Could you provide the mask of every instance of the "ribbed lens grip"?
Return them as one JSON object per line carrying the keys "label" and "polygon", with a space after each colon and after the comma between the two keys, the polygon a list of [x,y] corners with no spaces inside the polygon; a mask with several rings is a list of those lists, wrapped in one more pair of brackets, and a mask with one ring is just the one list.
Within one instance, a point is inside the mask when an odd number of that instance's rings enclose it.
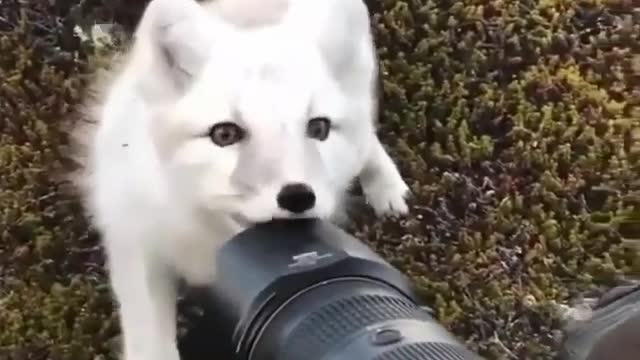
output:
{"label": "ribbed lens grip", "polygon": [[430,342],[428,343],[417,343],[407,344],[389,351],[375,358],[375,360],[460,360],[476,359],[478,357],[467,350],[458,346],[446,343],[438,343]]}
{"label": "ribbed lens grip", "polygon": [[479,358],[466,350],[426,311],[391,287],[375,281],[353,278],[322,283],[298,295],[280,309],[265,325],[257,339],[251,360],[429,360],[470,360]]}
{"label": "ribbed lens grip", "polygon": [[348,336],[357,332],[368,326],[390,320],[405,319],[419,319],[423,317],[417,306],[399,297],[383,295],[364,294],[336,300],[314,311],[293,330],[285,347],[292,358],[302,359],[310,354],[322,354],[327,351],[329,347],[344,340]]}

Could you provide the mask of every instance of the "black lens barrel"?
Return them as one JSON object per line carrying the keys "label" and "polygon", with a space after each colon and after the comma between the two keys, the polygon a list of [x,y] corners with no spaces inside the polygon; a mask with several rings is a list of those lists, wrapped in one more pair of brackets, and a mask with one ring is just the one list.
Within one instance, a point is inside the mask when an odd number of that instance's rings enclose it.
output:
{"label": "black lens barrel", "polygon": [[275,221],[257,225],[241,233],[225,244],[218,254],[215,285],[208,290],[209,310],[221,314],[224,320],[220,325],[228,329],[236,358],[240,360],[336,360],[340,359],[383,360],[464,360],[481,358],[468,350],[431,316],[427,308],[421,306],[409,280],[399,271],[387,263],[367,246],[332,224],[314,219]]}
{"label": "black lens barrel", "polygon": [[383,283],[370,280],[354,278],[344,278],[325,282],[312,287],[289,302],[264,326],[249,359],[254,360],[287,360],[310,359],[336,360],[343,359],[410,359],[417,360],[440,359],[473,359],[473,355],[466,350],[426,312],[409,299]]}

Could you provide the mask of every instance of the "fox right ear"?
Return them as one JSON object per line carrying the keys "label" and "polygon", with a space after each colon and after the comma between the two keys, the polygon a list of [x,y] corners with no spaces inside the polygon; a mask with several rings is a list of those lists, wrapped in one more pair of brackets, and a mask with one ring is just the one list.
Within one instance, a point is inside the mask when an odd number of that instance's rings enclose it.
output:
{"label": "fox right ear", "polygon": [[209,55],[216,38],[220,38],[224,23],[194,0],[153,0],[148,4],[136,35],[141,39],[137,46],[144,47],[141,51],[151,54],[152,58],[148,59],[159,72],[176,90],[181,91],[189,85],[194,76],[201,70]]}

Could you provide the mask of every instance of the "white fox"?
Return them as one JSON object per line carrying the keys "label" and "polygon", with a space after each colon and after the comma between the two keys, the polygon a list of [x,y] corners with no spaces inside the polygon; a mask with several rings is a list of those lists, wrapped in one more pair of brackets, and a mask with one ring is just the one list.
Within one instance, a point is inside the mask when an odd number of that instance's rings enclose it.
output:
{"label": "white fox", "polygon": [[151,0],[144,13],[124,62],[111,72],[111,80],[100,85],[101,94],[89,100],[93,103],[91,132],[83,135],[88,146],[83,171],[77,183],[83,192],[86,208],[105,245],[111,284],[119,306],[119,316],[123,337],[123,354],[125,360],[179,360],[176,342],[176,279],[182,278],[189,284],[201,286],[215,281],[213,257],[221,244],[252,224],[278,218],[314,217],[335,221],[344,213],[346,194],[356,179],[360,181],[365,198],[379,216],[407,214],[409,188],[376,136],[376,86],[378,73],[368,11],[362,0],[219,0],[201,4],[193,0]]}

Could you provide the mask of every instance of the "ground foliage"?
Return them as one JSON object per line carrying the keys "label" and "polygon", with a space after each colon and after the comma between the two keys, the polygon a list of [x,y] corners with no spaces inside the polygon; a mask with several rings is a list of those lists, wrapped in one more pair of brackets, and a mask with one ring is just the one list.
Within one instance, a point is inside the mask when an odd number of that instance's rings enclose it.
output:
{"label": "ground foliage", "polygon": [[[632,0],[520,0],[448,1],[424,0],[371,0],[384,82],[383,114],[380,133],[413,188],[412,214],[406,218],[375,221],[366,213],[352,230],[413,279],[444,324],[489,359],[551,359],[557,348],[561,323],[557,306],[616,284],[640,270],[640,261],[633,244],[640,236],[640,41],[640,4]],[[56,177],[65,167],[66,132],[94,67],[94,49],[73,35],[75,25],[88,27],[95,21],[114,21],[128,34],[135,24],[145,1],[29,1],[7,0],[0,2],[0,360],[47,359],[112,359],[118,340],[118,328],[107,286],[97,236],[89,230],[76,200]]]}

